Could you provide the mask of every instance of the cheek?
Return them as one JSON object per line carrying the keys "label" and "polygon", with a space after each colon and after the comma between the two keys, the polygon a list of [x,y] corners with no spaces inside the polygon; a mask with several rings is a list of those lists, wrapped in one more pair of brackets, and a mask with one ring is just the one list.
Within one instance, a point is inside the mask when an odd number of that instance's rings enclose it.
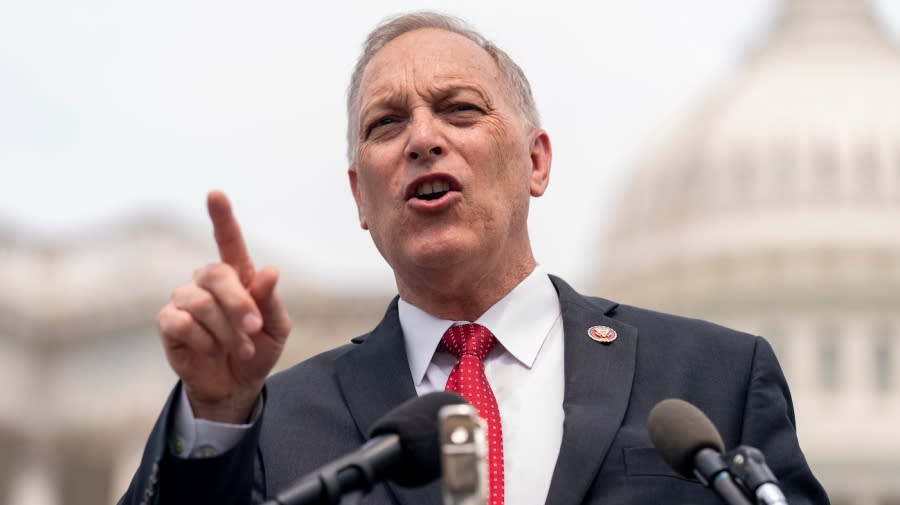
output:
{"label": "cheek", "polygon": [[458,149],[474,172],[476,178],[495,180],[501,179],[508,170],[507,166],[512,158],[509,151],[511,147],[504,123],[494,118],[487,118],[479,128],[462,131],[457,140]]}
{"label": "cheek", "polygon": [[398,203],[398,184],[395,171],[391,170],[392,165],[369,155],[377,153],[371,152],[366,155],[361,151],[358,166],[358,185],[361,205],[366,215],[370,230],[382,228],[377,223],[391,220],[390,216],[395,214]]}
{"label": "cheek", "polygon": [[357,153],[357,166],[365,167],[367,172],[384,176],[388,176],[395,171],[395,167],[401,166],[404,144],[398,139],[391,139],[393,140],[382,142],[366,142],[361,144]]}
{"label": "cheek", "polygon": [[381,213],[377,211],[381,205],[381,197],[384,193],[384,189],[380,185],[383,181],[381,177],[376,173],[370,170],[361,169],[361,174],[359,178],[359,189],[361,202],[364,209],[370,222],[377,219]]}
{"label": "cheek", "polygon": [[514,228],[527,219],[531,190],[530,170],[531,166],[530,154],[522,138],[517,136],[518,132],[507,129],[508,125],[498,124],[488,135],[491,164],[494,168],[491,184],[494,188],[494,194],[490,204],[497,213],[495,217],[504,223],[497,222],[496,226]]}
{"label": "cheek", "polygon": [[502,124],[498,124],[495,128],[491,129],[488,137],[488,147],[491,165],[495,168],[492,175],[500,186],[497,191],[508,193],[515,198],[520,190],[530,194],[530,181],[529,177],[530,159],[529,154],[523,143]]}

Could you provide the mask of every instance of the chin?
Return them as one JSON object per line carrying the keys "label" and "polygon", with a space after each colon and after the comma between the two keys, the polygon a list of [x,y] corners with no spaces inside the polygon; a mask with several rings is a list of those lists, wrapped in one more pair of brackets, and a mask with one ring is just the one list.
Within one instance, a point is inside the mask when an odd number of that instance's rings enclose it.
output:
{"label": "chin", "polygon": [[430,240],[414,244],[401,254],[405,258],[407,263],[419,268],[430,269],[442,269],[449,268],[464,262],[468,259],[477,256],[477,250],[471,242],[458,240]]}

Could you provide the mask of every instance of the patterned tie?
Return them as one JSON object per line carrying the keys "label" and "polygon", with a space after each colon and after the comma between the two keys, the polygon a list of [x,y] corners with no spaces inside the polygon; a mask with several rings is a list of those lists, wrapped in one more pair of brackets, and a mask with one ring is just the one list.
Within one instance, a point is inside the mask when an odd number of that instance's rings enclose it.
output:
{"label": "patterned tie", "polygon": [[480,417],[487,422],[488,459],[490,488],[489,505],[504,505],[504,471],[502,430],[497,402],[485,375],[483,361],[495,344],[495,338],[487,328],[477,324],[470,323],[450,327],[443,336],[441,342],[444,347],[459,359],[449,375],[445,390],[459,394],[475,407]]}

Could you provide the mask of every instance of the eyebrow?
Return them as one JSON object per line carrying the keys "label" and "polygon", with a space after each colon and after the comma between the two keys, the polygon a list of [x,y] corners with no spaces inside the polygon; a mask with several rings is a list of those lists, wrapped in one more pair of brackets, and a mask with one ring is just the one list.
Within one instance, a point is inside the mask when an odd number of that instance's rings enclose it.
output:
{"label": "eyebrow", "polygon": [[440,98],[437,101],[453,98],[467,92],[472,92],[487,104],[491,104],[491,101],[481,87],[469,85],[455,85],[453,86],[448,86],[443,88],[439,88],[431,94]]}
{"label": "eyebrow", "polygon": [[[473,93],[487,105],[492,105],[493,101],[488,96],[481,87],[468,84],[433,85],[425,94],[428,99],[433,102],[439,102],[454,98],[462,94],[469,92]],[[407,93],[401,93],[397,94],[389,92],[381,92],[367,103],[361,105],[359,113],[361,124],[368,113],[383,109],[390,109],[402,106],[408,101]]]}

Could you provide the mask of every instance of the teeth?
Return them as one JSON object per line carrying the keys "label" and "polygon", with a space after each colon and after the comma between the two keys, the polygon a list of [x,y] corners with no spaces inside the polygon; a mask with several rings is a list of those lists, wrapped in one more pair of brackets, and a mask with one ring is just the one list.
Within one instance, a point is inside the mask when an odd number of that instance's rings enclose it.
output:
{"label": "teeth", "polygon": [[434,181],[422,183],[417,189],[415,194],[418,196],[422,196],[429,195],[435,193],[445,192],[450,190],[450,186],[449,182],[445,181]]}
{"label": "teeth", "polygon": [[433,184],[430,182],[425,182],[418,187],[417,191],[417,195],[420,196],[427,195],[433,193]]}

